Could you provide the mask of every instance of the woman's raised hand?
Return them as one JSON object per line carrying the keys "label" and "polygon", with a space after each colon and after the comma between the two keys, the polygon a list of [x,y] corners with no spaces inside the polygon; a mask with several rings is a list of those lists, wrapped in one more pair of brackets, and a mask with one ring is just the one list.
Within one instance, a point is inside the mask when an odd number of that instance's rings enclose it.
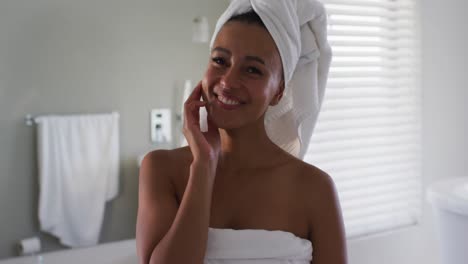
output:
{"label": "woman's raised hand", "polygon": [[201,100],[202,94],[202,82],[200,81],[194,89],[184,104],[184,118],[183,133],[188,143],[193,156],[193,162],[203,163],[202,164],[216,167],[221,149],[220,137],[218,127],[211,121],[209,113],[207,118],[208,128],[208,132],[201,132],[199,118],[200,120],[199,111],[200,107],[206,107],[208,103]]}

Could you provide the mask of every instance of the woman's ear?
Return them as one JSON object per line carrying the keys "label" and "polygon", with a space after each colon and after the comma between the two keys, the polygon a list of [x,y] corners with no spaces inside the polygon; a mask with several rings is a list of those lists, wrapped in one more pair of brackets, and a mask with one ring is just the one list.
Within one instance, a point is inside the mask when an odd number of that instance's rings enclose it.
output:
{"label": "woman's ear", "polygon": [[270,104],[272,106],[277,105],[283,96],[285,87],[284,82],[284,80],[282,79],[279,85],[279,87],[278,91],[273,98]]}

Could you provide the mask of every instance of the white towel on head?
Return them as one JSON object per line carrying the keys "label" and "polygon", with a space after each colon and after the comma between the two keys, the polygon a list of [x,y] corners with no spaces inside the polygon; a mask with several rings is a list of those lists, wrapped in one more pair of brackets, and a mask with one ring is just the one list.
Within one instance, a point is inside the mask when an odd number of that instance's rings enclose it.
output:
{"label": "white towel on head", "polygon": [[39,218],[41,230],[52,234],[59,238],[62,244],[72,247],[90,246],[97,244],[100,234],[106,201],[115,198],[118,192],[119,166],[119,146],[118,113],[111,114],[56,116],[44,116],[34,119],[37,123],[39,176],[40,191],[39,198]]}
{"label": "white towel on head", "polygon": [[267,111],[265,119],[265,126],[269,137],[278,145],[290,153],[302,159],[307,149],[322,103],[332,55],[331,49],[327,39],[327,16],[324,6],[316,0],[233,0],[218,20],[211,42],[212,47],[217,35],[222,27],[232,16],[244,13],[252,9],[259,15],[275,42],[281,57],[286,85],[284,95],[278,105],[270,107]]}

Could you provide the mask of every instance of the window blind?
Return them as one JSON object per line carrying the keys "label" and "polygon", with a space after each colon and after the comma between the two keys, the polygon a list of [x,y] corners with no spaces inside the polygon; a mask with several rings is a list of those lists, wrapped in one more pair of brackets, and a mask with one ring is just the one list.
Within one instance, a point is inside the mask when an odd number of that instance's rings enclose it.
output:
{"label": "window blind", "polygon": [[326,171],[334,180],[341,203],[347,238],[358,238],[418,223],[421,213],[421,196],[422,192],[420,155],[421,145],[421,132],[419,74],[419,48],[418,50],[416,0],[322,0],[327,9],[329,39],[333,52],[333,57],[326,91],[320,114],[304,160]]}

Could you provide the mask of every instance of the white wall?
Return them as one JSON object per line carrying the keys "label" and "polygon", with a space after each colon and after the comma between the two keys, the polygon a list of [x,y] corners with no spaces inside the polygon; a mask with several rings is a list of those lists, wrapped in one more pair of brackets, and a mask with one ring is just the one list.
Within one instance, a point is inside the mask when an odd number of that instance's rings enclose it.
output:
{"label": "white wall", "polygon": [[[443,178],[458,176],[468,176],[468,108],[466,102],[468,98],[468,31],[465,27],[468,23],[468,17],[465,13],[468,9],[468,2],[461,0],[421,0],[422,36],[422,76],[423,110],[423,168],[424,188],[433,181]],[[437,234],[434,230],[430,206],[424,201],[424,212],[421,226],[404,229],[388,234],[357,241],[349,241],[348,247],[350,264],[432,264],[439,263],[439,249],[437,245]]]}

